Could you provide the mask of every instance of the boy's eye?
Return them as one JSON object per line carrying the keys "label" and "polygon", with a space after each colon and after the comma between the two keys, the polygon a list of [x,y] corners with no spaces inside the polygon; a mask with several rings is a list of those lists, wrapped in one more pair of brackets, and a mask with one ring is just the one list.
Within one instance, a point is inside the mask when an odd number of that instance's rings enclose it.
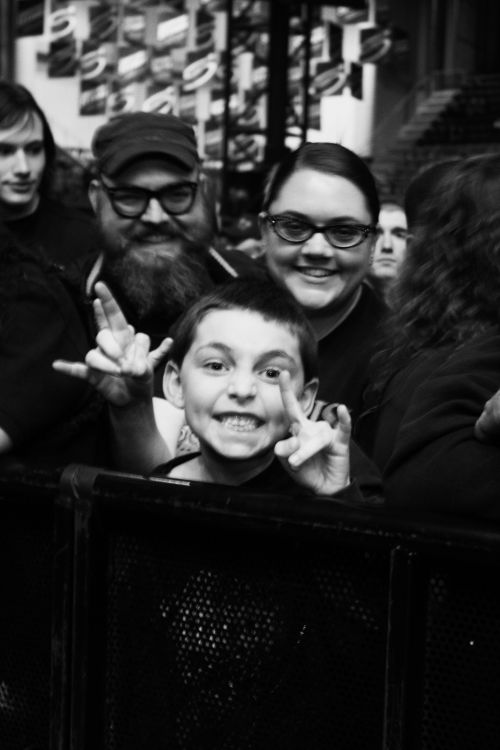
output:
{"label": "boy's eye", "polygon": [[274,381],[278,381],[281,370],[276,367],[268,367],[263,370],[261,374],[263,375],[266,380]]}
{"label": "boy's eye", "polygon": [[216,372],[220,372],[225,371],[226,367],[223,362],[219,361],[209,361],[204,364],[204,368],[210,371]]}

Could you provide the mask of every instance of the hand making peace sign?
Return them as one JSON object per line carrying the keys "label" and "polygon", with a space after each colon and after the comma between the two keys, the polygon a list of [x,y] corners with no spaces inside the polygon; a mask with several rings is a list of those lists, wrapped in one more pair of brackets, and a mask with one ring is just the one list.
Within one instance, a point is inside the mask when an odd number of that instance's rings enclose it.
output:
{"label": "hand making peace sign", "polygon": [[150,352],[150,339],[146,334],[136,333],[133,327],[128,324],[118,304],[105,284],[99,281],[95,287],[97,298],[94,302],[94,310],[98,331],[96,338],[97,347],[88,352],[83,363],[56,360],[53,364],[54,369],[71,376],[87,380],[113,405],[118,407],[127,406],[134,402],[151,399],[153,392],[153,377],[154,369],[169,351],[172,341],[167,337],[156,350]]}
{"label": "hand making peace sign", "polygon": [[291,380],[288,371],[283,371],[280,375],[280,389],[285,409],[290,421],[291,437],[279,441],[275,447],[275,452],[285,469],[293,476],[294,480],[316,494],[330,495],[349,485],[349,473],[351,422],[349,413],[345,405],[338,405],[338,424],[334,429],[325,421],[316,422],[309,420],[303,411],[291,386]]}

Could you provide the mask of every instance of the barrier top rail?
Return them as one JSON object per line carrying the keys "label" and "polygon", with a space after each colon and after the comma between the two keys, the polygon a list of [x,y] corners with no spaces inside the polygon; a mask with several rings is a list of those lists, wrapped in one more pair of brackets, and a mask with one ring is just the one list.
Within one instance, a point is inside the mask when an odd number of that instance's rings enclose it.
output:
{"label": "barrier top rail", "polygon": [[333,499],[303,495],[292,496],[251,492],[232,487],[160,478],[146,478],[139,475],[107,471],[93,467],[75,464],[67,467],[61,476],[61,489],[64,495],[71,494],[83,501],[92,495],[93,502],[110,509],[122,508],[124,513],[140,507],[141,512],[165,514],[217,523],[217,518],[231,516],[243,523],[265,523],[281,530],[299,525],[318,530],[331,530],[340,535],[358,534],[396,544],[403,539],[421,546],[432,545],[448,548],[469,548],[494,559],[500,558],[500,524],[467,517],[404,510],[398,511],[367,503],[354,505]]}

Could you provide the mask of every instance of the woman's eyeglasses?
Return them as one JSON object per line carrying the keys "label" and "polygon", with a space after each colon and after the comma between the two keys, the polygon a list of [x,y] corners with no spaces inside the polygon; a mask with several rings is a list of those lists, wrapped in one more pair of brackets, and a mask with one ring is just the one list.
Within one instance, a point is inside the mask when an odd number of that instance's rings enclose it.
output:
{"label": "woman's eyeglasses", "polygon": [[157,191],[153,191],[137,187],[109,187],[101,180],[102,187],[108,196],[115,212],[120,216],[126,218],[139,218],[146,210],[152,198],[156,199],[160,204],[165,212],[172,215],[184,214],[191,210],[197,192],[198,184],[194,182],[183,182],[169,185]]}
{"label": "woman's eyeglasses", "polygon": [[320,227],[287,215],[271,215],[263,211],[259,216],[270,223],[276,235],[287,242],[294,243],[302,243],[308,241],[316,232],[324,235],[331,246],[341,249],[346,249],[358,246],[371,234],[376,234],[376,227],[356,224],[334,224]]}

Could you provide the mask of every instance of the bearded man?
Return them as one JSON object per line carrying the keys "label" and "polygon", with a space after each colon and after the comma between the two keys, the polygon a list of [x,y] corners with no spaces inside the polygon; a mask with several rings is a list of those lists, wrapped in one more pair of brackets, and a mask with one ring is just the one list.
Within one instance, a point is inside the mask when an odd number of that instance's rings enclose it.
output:
{"label": "bearded man", "polygon": [[[132,326],[150,336],[153,348],[172,332],[172,326],[183,311],[202,294],[217,284],[242,275],[254,275],[262,273],[243,253],[217,251],[213,246],[217,227],[213,188],[202,171],[193,129],[174,115],[138,112],[124,115],[105,124],[96,131],[91,145],[98,176],[89,185],[89,197],[95,213],[101,238],[101,251],[86,279],[86,296],[93,299],[94,285],[98,280],[105,281]],[[159,381],[157,392],[162,393]]]}

